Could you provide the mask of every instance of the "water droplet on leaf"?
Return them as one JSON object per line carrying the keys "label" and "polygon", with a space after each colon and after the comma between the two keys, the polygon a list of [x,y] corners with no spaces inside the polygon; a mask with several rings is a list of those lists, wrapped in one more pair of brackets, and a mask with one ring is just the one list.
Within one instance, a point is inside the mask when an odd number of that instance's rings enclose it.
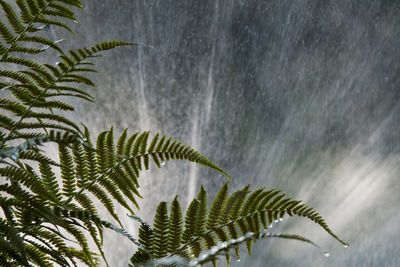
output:
{"label": "water droplet on leaf", "polygon": [[348,248],[349,246],[350,245],[346,244],[345,243],[344,248]]}
{"label": "water droplet on leaf", "polygon": [[330,253],[326,251],[324,253],[325,258],[326,257],[330,257]]}
{"label": "water droplet on leaf", "polygon": [[160,165],[165,165],[165,161],[161,161]]}

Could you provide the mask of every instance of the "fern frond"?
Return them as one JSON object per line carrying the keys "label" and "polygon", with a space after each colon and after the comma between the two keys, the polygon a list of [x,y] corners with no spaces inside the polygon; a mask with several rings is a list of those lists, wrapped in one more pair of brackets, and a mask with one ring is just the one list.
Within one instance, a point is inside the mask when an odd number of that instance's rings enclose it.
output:
{"label": "fern frond", "polygon": [[[117,154],[115,154],[115,148],[113,138],[113,131],[111,127],[111,130],[100,133],[97,139],[95,150],[91,144],[87,129],[85,129],[86,140],[84,143],[85,157],[88,162],[88,168],[90,180],[82,186],[80,190],[69,198],[68,203],[76,196],[81,194],[86,190],[90,191],[97,197],[101,197],[101,202],[107,205],[108,211],[113,211],[114,208],[105,196],[105,191],[112,195],[115,200],[133,214],[133,211],[124,198],[128,198],[131,203],[138,206],[134,195],[141,196],[137,190],[138,186],[137,178],[142,167],[142,157],[144,160],[145,168],[148,168],[149,158],[146,159],[150,152],[159,154],[170,154],[174,152],[168,152],[171,147],[158,143],[160,151],[154,152],[157,138],[153,138],[148,146],[149,132],[145,132],[141,134],[136,133],[127,139],[127,131],[123,132],[117,143]],[[203,223],[199,224],[197,230],[204,229],[204,211],[202,211],[203,215]],[[97,186],[94,190],[93,187],[97,184],[102,187]],[[166,151],[162,151],[165,147]],[[95,162],[92,160],[96,158]]]}
{"label": "fern frond", "polygon": [[26,34],[21,34],[19,38],[20,41],[23,42],[30,42],[38,44],[45,45],[40,49],[45,50],[46,50],[51,47],[61,53],[63,53],[63,50],[56,44],[61,41],[53,41],[41,36],[37,36],[37,35],[30,36]]}
{"label": "fern frond", "polygon": [[76,227],[71,224],[70,224],[65,227],[65,228],[77,241],[82,249],[83,255],[86,260],[89,264],[87,265],[96,265],[96,260],[93,256],[90,250],[88,245],[87,240],[82,232]]}
{"label": "fern frond", "polygon": [[59,148],[59,152],[61,171],[61,177],[63,184],[63,194],[68,197],[74,194],[76,186],[76,179],[74,173],[74,168],[72,156],[66,146],[60,143]]}
{"label": "fern frond", "polygon": [[[77,19],[73,18],[74,14],[74,12],[69,8],[63,5],[59,4],[55,2],[53,2],[49,4],[49,7],[54,9],[55,11],[66,14],[71,17],[72,20],[76,20]],[[80,4],[78,7],[82,7]],[[69,3],[71,3],[70,1]]]}
{"label": "fern frond", "polygon": [[177,195],[171,205],[171,211],[169,219],[168,242],[168,253],[173,253],[180,246],[182,230],[182,218],[180,204],[177,199]]}
{"label": "fern frond", "polygon": [[9,63],[23,66],[28,67],[34,69],[38,69],[43,68],[42,65],[35,62],[31,60],[24,58],[22,58],[12,57],[11,56],[3,60],[4,63]]}
{"label": "fern frond", "polygon": [[195,235],[196,225],[196,216],[199,204],[199,201],[195,198],[190,204],[186,212],[185,221],[185,229],[182,234],[182,239],[181,244],[185,244],[180,251],[186,252],[186,247],[190,245],[191,250],[193,255],[198,255],[200,252],[200,243],[195,241],[196,242],[190,242],[194,239]]}
{"label": "fern frond", "polygon": [[26,152],[33,149],[36,149],[37,146],[41,145],[46,142],[54,142],[62,144],[70,144],[74,142],[80,142],[75,135],[71,135],[68,131],[63,134],[59,133],[61,132],[50,131],[49,135],[35,135],[31,136],[28,134],[23,138],[28,139],[23,143],[15,147],[4,148],[0,149],[0,158],[4,159],[6,158],[10,158],[15,161],[18,161],[21,153]]}
{"label": "fern frond", "polygon": [[[27,266],[29,265],[28,260],[28,254],[24,245],[22,237],[20,237],[16,228],[9,225],[4,219],[0,218],[0,231],[1,235],[5,237],[6,242],[0,242],[0,244],[2,251],[9,252],[8,254],[12,259],[17,261],[17,263],[22,264]],[[2,241],[5,239],[1,238],[0,240]]]}
{"label": "fern frond", "polygon": [[[88,191],[92,193],[103,205],[107,210],[110,215],[121,225],[123,224],[120,221],[118,216],[115,211],[115,207],[112,200],[110,198],[107,193],[98,186],[96,185],[94,185],[89,188],[88,187]],[[78,198],[80,194],[78,196],[78,194],[74,197]]]}
{"label": "fern frond", "polygon": [[[14,47],[13,47],[11,52],[17,53],[21,53],[32,54],[32,55],[41,53],[47,50],[48,49],[40,48],[27,47],[21,46],[16,46]],[[7,51],[3,53],[3,56],[8,54],[5,53],[11,51]]]}
{"label": "fern frond", "polygon": [[36,0],[27,0],[26,2],[30,12],[33,16],[37,16],[40,12],[40,8]]}
{"label": "fern frond", "polygon": [[[234,248],[236,252],[236,257],[239,257],[239,244],[245,243],[250,254],[252,243],[257,239],[273,237],[297,240],[309,243],[319,248],[316,244],[303,236],[286,234],[273,234],[266,231],[262,232],[259,230],[265,220],[270,220],[268,213],[271,213],[271,222],[275,221],[286,214],[291,215],[305,216],[320,225],[323,229],[329,233],[331,232],[322,218],[313,209],[302,204],[298,201],[285,198],[285,195],[278,190],[273,189],[268,191],[263,188],[254,191],[247,197],[249,186],[233,193],[229,197],[228,190],[228,185],[226,182],[222,187],[212,203],[208,213],[206,207],[206,193],[203,187],[200,190],[198,197],[192,201],[186,213],[185,224],[185,228],[179,241],[175,241],[176,247],[169,243],[169,248],[173,247],[173,250],[168,250],[168,256],[160,256],[161,254],[152,253],[153,258],[163,260],[163,257],[171,258],[177,255],[190,264],[201,264],[211,261],[214,265],[218,255],[223,252],[229,265],[229,249]],[[159,222],[166,218],[167,209],[164,201],[159,207],[162,207],[162,215],[155,215]],[[172,204],[170,218],[176,216],[172,214],[175,207],[179,204],[176,197]],[[153,243],[153,250],[155,246],[155,241],[149,239],[140,242]],[[192,253],[186,252],[189,246]],[[339,242],[346,244],[338,238]],[[176,221],[174,225],[180,225]],[[207,221],[204,220],[205,216],[207,216]],[[160,229],[159,224],[156,228]],[[207,230],[203,229],[206,225]],[[159,209],[156,213],[160,213]]]}
{"label": "fern frond", "polygon": [[23,23],[25,24],[29,24],[33,19],[29,11],[25,1],[23,0],[16,0],[16,4],[17,4],[20,10],[21,18]]}
{"label": "fern frond", "polygon": [[0,77],[4,77],[12,79],[17,81],[21,83],[21,84],[30,85],[34,85],[32,81],[24,74],[23,74],[20,72],[16,71],[4,70],[0,70]]}
{"label": "fern frond", "polygon": [[21,33],[24,31],[24,27],[20,20],[15,13],[13,9],[9,4],[2,0],[0,0],[0,4],[10,24],[16,33]]}
{"label": "fern frond", "polygon": [[[207,230],[214,229],[216,225],[217,225],[219,221],[221,216],[225,216],[226,215],[220,212],[222,212],[222,208],[228,195],[228,183],[225,183],[221,188],[213,202],[210,207],[206,224],[206,228]],[[209,249],[214,246],[216,245],[216,239],[212,235],[208,235],[205,239],[207,249]],[[226,234],[224,230],[220,229],[221,230],[216,231],[218,238],[219,239],[224,242],[228,239]],[[216,266],[216,264],[214,260],[212,265]]]}
{"label": "fern frond", "polygon": [[83,6],[80,0],[56,0],[59,2],[70,5],[74,7],[81,8],[83,8]]}
{"label": "fern frond", "polygon": [[153,232],[149,225],[142,223],[139,229],[139,240],[138,240],[142,247],[140,247],[136,253],[131,257],[130,262],[135,265],[138,264],[144,263],[150,260],[151,260],[151,256],[153,249],[152,250],[153,236]]}
{"label": "fern frond", "polygon": [[[57,109],[69,111],[75,110],[72,106],[60,101],[52,100],[48,100],[49,97],[54,97],[67,95],[61,91],[67,91],[76,92],[76,95],[68,94],[70,96],[74,96],[92,101],[91,96],[81,90],[74,87],[66,86],[59,86],[60,83],[68,82],[83,83],[94,86],[94,83],[87,77],[78,73],[89,71],[93,69],[85,68],[81,68],[80,65],[86,64],[85,60],[92,57],[97,56],[99,52],[120,46],[135,45],[132,43],[117,41],[112,41],[99,44],[94,46],[89,49],[78,49],[78,53],[71,51],[71,57],[64,55],[60,56],[63,61],[56,67],[46,64],[44,65],[50,72],[39,66],[34,62],[28,60],[15,58],[16,57],[9,58],[3,56],[3,60],[30,67],[30,70],[17,71],[1,70],[0,75],[18,82],[19,84],[4,83],[3,87],[7,87],[19,101],[21,101],[25,107],[25,111],[21,114],[19,114],[20,118],[18,122],[11,128],[9,133],[3,141],[1,147],[13,136],[14,132],[18,130],[18,125],[26,118],[33,108],[49,109],[50,113],[43,113],[55,120],[60,119],[58,122],[61,124],[65,123],[77,129],[76,125],[72,125],[65,117],[61,118],[63,116],[54,117],[51,109]],[[58,49],[57,43],[41,37],[30,37],[25,34],[21,34],[18,41],[29,41],[43,44]],[[35,48],[24,48],[16,46],[13,51],[16,52],[25,52],[36,53],[40,51]],[[29,6],[31,12],[35,9],[33,1]],[[55,93],[49,93],[49,90],[55,90]],[[46,124],[39,128],[47,128]],[[62,125],[59,125],[58,129],[62,129]]]}
{"label": "fern frond", "polygon": [[[12,34],[6,27],[3,22],[0,22],[0,33],[4,40],[10,45],[6,49],[2,49],[2,56],[1,60],[5,60],[11,52],[35,53],[39,53],[46,50],[47,48],[38,49],[32,48],[23,48],[18,45],[18,42],[29,41],[41,44],[45,43],[47,47],[53,47],[63,54],[63,51],[52,41],[48,42],[38,36],[27,36],[27,34],[25,33],[34,32],[41,29],[41,27],[36,27],[35,24],[40,23],[47,25],[52,25],[64,28],[71,31],[67,25],[61,21],[47,18],[49,16],[57,18],[65,18],[71,20],[75,20],[72,10],[67,7],[68,5],[83,7],[79,1],[66,1],[61,4],[54,0],[47,1],[27,0],[16,0],[16,3],[20,11],[21,17],[18,17],[11,6],[2,0],[0,3],[12,28],[17,35],[11,38]],[[36,39],[29,39],[31,38],[38,38]]]}
{"label": "fern frond", "polygon": [[153,247],[152,245],[154,257],[157,258],[165,257],[167,255],[168,251],[168,242],[165,241],[168,240],[168,222],[167,203],[165,202],[161,202],[157,207],[154,221],[153,234]]}
{"label": "fern frond", "polygon": [[206,227],[208,230],[211,229],[215,228],[215,227],[221,219],[221,217],[225,217],[227,215],[221,212],[224,205],[226,199],[228,195],[228,183],[225,183],[221,188],[213,202],[210,207],[210,210],[208,214],[208,218],[206,223]]}
{"label": "fern frond", "polygon": [[48,191],[48,195],[52,197],[56,202],[60,203],[62,199],[62,197],[61,193],[59,189],[59,185],[57,181],[57,179],[54,173],[51,168],[50,164],[49,164],[45,162],[40,162],[39,167],[42,179],[43,180],[45,189]]}
{"label": "fern frond", "polygon": [[[63,256],[70,256],[68,247],[63,238],[56,234],[50,231],[41,229],[41,227],[35,226],[30,226],[25,229],[25,234],[35,238],[39,240],[48,247],[52,251],[46,251],[49,255],[53,256],[52,260],[56,262],[62,266],[67,266],[69,265],[68,261]],[[40,245],[37,247],[41,247]]]}
{"label": "fern frond", "polygon": [[14,121],[5,117],[1,115],[0,116],[0,126],[4,128],[5,129],[10,130],[14,129],[14,131],[19,130],[47,128],[48,129],[55,129],[68,131],[77,136],[81,135],[80,134],[80,133],[67,127],[58,124],[43,122],[20,122]]}
{"label": "fern frond", "polygon": [[73,87],[64,86],[54,85],[51,87],[58,92],[65,92],[63,91],[69,92],[73,92],[78,94],[79,95],[85,96],[92,99],[92,96],[84,91]]}
{"label": "fern frond", "polygon": [[[10,44],[12,44],[15,38],[13,34],[12,33],[2,21],[0,21],[0,34],[5,43]],[[2,48],[1,54],[4,55],[7,53],[7,48]]]}
{"label": "fern frond", "polygon": [[88,179],[88,174],[86,158],[85,157],[82,146],[80,143],[75,143],[71,146],[73,146],[72,150],[73,154],[73,160],[75,164],[75,175],[77,179],[77,184],[79,188],[81,188],[87,183]]}
{"label": "fern frond", "polygon": [[39,177],[34,174],[33,173],[21,168],[19,168],[12,166],[5,166],[7,167],[0,168],[0,175],[9,179],[14,182],[16,182],[24,185],[38,195],[46,195],[46,191],[43,186],[43,184]]}
{"label": "fern frond", "polygon": [[196,216],[196,222],[195,233],[198,237],[204,235],[205,231],[205,225],[207,213],[207,194],[203,187],[204,186],[201,186],[200,191],[196,199],[200,202],[199,203]]}
{"label": "fern frond", "polygon": [[155,135],[149,145],[148,144],[150,132],[144,132],[141,134],[137,133],[130,137],[125,145],[124,154],[131,156],[132,161],[130,163],[137,176],[139,175],[139,171],[142,170],[142,157],[145,170],[149,169],[149,159],[152,158],[154,163],[159,167],[164,164],[165,161],[176,159],[184,159],[209,167],[220,172],[230,178],[228,174],[215,164],[193,149],[178,142],[170,137],[167,140],[165,135],[159,140],[159,132]]}
{"label": "fern frond", "polygon": [[102,228],[98,227],[96,231],[96,228],[91,223],[87,222],[85,222],[85,225],[89,232],[95,244],[103,259],[107,266],[109,265],[106,259],[104,252],[102,248],[102,238],[99,238],[99,235],[102,235]]}

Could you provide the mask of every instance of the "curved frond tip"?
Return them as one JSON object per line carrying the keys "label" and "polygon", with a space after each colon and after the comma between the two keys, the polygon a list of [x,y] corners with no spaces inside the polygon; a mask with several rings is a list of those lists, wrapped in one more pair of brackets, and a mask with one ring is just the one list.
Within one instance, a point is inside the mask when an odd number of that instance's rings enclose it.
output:
{"label": "curved frond tip", "polygon": [[[152,245],[151,255],[143,256],[143,251],[136,252],[131,259],[131,263],[139,266],[143,264],[151,257],[161,264],[175,264],[183,266],[195,266],[209,262],[215,263],[219,255],[224,255],[229,265],[230,249],[234,249],[237,258],[239,255],[239,244],[245,243],[250,255],[253,242],[258,239],[277,238],[295,240],[308,243],[320,249],[320,247],[307,238],[300,235],[271,233],[270,229],[273,224],[283,220],[284,216],[299,216],[308,218],[319,225],[334,238],[347,247],[347,243],[338,238],[330,229],[324,220],[315,210],[296,200],[287,197],[279,190],[272,189],[268,191],[264,188],[254,191],[248,195],[248,186],[231,194],[228,193],[228,184],[226,183],[221,189],[212,203],[208,212],[205,206],[205,189],[201,188],[199,195],[187,208],[183,231],[179,230],[182,215],[178,212],[179,203],[176,197],[172,203],[169,225],[167,220],[168,214],[167,207],[165,202],[160,203],[153,228],[151,231],[157,233],[156,237],[142,240],[148,246]],[[164,247],[159,243],[161,239],[168,240],[169,253],[166,253],[166,241]],[[159,210],[162,205],[162,216]]]}

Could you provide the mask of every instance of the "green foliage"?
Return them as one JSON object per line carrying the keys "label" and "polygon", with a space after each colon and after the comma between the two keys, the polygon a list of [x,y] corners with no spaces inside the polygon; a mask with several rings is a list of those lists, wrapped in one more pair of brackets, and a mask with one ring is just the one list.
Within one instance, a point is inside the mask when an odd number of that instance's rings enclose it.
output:
{"label": "green foliage", "polygon": [[[316,245],[308,239],[299,235],[281,234],[275,234],[268,232],[272,225],[287,216],[297,216],[304,217],[316,223],[344,246],[349,245],[338,238],[327,225],[325,221],[314,209],[299,201],[288,198],[279,190],[273,189],[267,191],[263,188],[255,191],[247,197],[249,185],[229,195],[227,182],[221,189],[213,201],[207,214],[205,200],[206,192],[202,187],[197,198],[192,201],[187,210],[183,234],[180,234],[181,215],[177,197],[172,201],[169,225],[167,218],[167,206],[166,202],[161,202],[157,210],[152,230],[146,225],[147,232],[158,233],[154,235],[141,236],[139,242],[147,247],[153,247],[145,253],[141,248],[131,257],[131,264],[138,265],[155,264],[160,258],[164,263],[171,259],[170,264],[176,264],[184,259],[186,264],[202,264],[210,261],[215,264],[217,255],[226,255],[226,260],[229,265],[229,248],[235,248],[237,258],[239,251],[238,244],[245,243],[250,256],[251,252],[251,247],[255,239],[275,237],[296,240]],[[169,248],[167,256],[166,249],[166,242],[160,244],[160,240],[169,240]],[[171,245],[171,236],[173,236],[174,245]],[[149,259],[157,259],[153,262],[148,262]],[[180,255],[176,261],[175,255]],[[203,219],[207,216],[207,220]],[[165,237],[169,235],[169,239]]]}
{"label": "green foliage", "polygon": [[[2,213],[0,219],[0,266],[50,266],[54,264],[61,266],[79,265],[98,266],[101,258],[107,264],[103,248],[103,229],[110,229],[119,233],[138,246],[138,251],[131,257],[131,262],[155,265],[194,265],[209,262],[216,264],[216,257],[233,248],[239,254],[238,244],[245,243],[249,252],[255,239],[271,237],[293,239],[314,244],[303,236],[263,233],[261,229],[267,229],[272,222],[286,215],[306,217],[318,224],[341,243],[347,245],[330,230],[322,217],[311,208],[297,201],[285,197],[280,191],[260,189],[249,195],[249,186],[229,195],[227,183],[223,186],[207,212],[207,194],[202,186],[196,199],[190,203],[183,221],[180,204],[177,197],[173,200],[169,214],[166,202],[161,202],[156,211],[153,229],[134,214],[139,207],[136,199],[142,197],[138,191],[140,173],[154,165],[160,168],[168,160],[187,160],[213,169],[230,178],[226,172],[195,150],[168,136],[157,133],[151,138],[148,131],[129,135],[126,128],[117,139],[112,128],[100,133],[93,143],[88,129],[67,118],[67,112],[73,111],[74,107],[64,101],[65,97],[77,98],[93,102],[93,98],[83,88],[96,86],[86,74],[96,72],[93,60],[101,55],[103,51],[137,44],[123,41],[102,42],[93,46],[66,51],[58,44],[63,40],[50,40],[41,33],[54,26],[72,32],[67,23],[75,20],[74,10],[84,7],[80,0],[15,0],[14,4],[0,0],[2,15],[0,21],[0,111],[0,205]],[[116,205],[124,207],[130,214],[131,218],[141,223],[137,239],[125,231],[116,210]],[[44,53],[51,48],[60,53],[59,62],[54,65],[33,60],[32,54]],[[51,158],[42,150],[50,142],[58,144],[59,160]],[[103,220],[99,215],[98,209],[106,210],[116,223]],[[97,252],[90,250],[90,241],[97,247]]]}
{"label": "green foliage", "polygon": [[[89,234],[105,261],[102,244],[103,228],[109,228],[125,234],[124,230],[100,219],[94,202],[96,198],[122,228],[115,206],[120,205],[133,214],[135,209],[139,208],[136,200],[140,195],[137,189],[139,185],[138,178],[142,170],[149,170],[151,161],[160,168],[164,161],[179,159],[191,161],[217,170],[227,175],[224,171],[193,149],[167,136],[157,134],[149,140],[150,132],[136,133],[129,137],[126,129],[119,138],[115,149],[113,129],[100,133],[94,145],[87,127],[82,128],[58,111],[74,111],[73,107],[59,97],[75,97],[93,102],[93,97],[82,89],[82,85],[96,86],[84,73],[96,72],[92,60],[100,56],[101,52],[122,46],[136,45],[121,41],[102,42],[91,47],[71,50],[67,54],[58,44],[61,40],[55,41],[39,36],[38,32],[53,27],[60,27],[71,31],[65,21],[75,20],[73,8],[83,8],[80,0],[16,0],[16,7],[4,1],[0,1],[5,20],[0,20],[0,61],[2,65],[0,72],[0,89],[2,93],[0,100],[0,174],[2,178],[0,185],[0,205],[5,216],[1,218],[0,235],[0,260],[2,265],[33,265],[46,266],[56,263],[62,266],[77,265],[77,259],[88,265],[97,265],[98,260],[96,254],[90,250],[85,234]],[[32,60],[30,54],[43,53],[50,48],[60,52],[60,62],[53,65]],[[39,148],[49,142],[58,143],[59,161],[50,158]],[[56,174],[57,168],[60,172],[59,180]],[[70,245],[73,240],[78,246]]]}

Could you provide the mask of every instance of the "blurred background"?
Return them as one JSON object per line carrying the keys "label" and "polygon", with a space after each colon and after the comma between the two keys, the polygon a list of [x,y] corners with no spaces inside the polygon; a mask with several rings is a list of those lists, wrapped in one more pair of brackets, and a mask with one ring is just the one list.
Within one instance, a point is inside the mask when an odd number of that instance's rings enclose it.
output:
{"label": "blurred background", "polygon": [[[400,156],[400,1],[313,0],[251,1],[218,1],[156,0],[141,1],[104,0],[100,1],[85,1],[85,10],[76,12],[81,23],[73,26],[78,36],[68,36],[63,48],[78,48],[109,40],[133,41],[144,45],[113,50],[97,61],[100,75],[93,76],[99,88],[89,90],[96,100],[96,104],[76,102],[76,119],[88,125],[94,134],[113,126],[118,136],[125,127],[131,132],[149,130],[173,136],[194,147],[229,173],[233,178],[230,184],[231,190],[237,190],[250,183],[254,189],[264,186],[278,188],[316,208],[338,236],[351,244],[347,250],[317,226],[303,218],[291,218],[275,224],[272,231],[306,235],[331,254],[329,258],[312,246],[294,241],[268,239],[256,243],[252,257],[247,256],[244,247],[241,262],[233,262],[232,266],[400,266],[399,248]],[[140,178],[142,199],[138,215],[151,222],[157,202],[171,201],[177,193],[183,207],[196,195],[202,183],[208,192],[209,202],[226,179],[221,174],[187,162],[168,162],[161,171],[154,167]],[[126,266],[135,248],[130,242],[113,233],[107,233],[105,250],[112,266]],[[129,231],[135,236],[138,224],[126,218],[125,223]],[[65,32],[50,30],[53,39],[65,38]]]}

